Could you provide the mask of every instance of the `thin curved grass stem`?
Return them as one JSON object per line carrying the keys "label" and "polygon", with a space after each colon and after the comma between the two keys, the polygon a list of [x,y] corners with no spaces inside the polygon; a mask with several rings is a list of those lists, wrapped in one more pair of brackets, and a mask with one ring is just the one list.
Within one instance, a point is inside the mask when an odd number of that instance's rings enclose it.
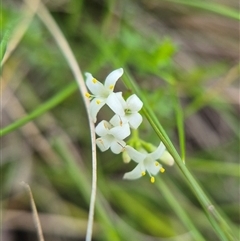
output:
{"label": "thin curved grass stem", "polygon": [[28,193],[30,198],[31,206],[33,213],[33,217],[35,225],[37,230],[38,236],[39,241],[44,241],[44,238],[42,229],[39,217],[36,206],[34,200],[32,192],[30,187],[27,183],[23,182],[22,183],[22,184],[26,189]]}
{"label": "thin curved grass stem", "polygon": [[[87,91],[83,77],[80,68],[68,43],[62,32],[52,17],[49,12],[42,3],[40,3],[37,14],[46,27],[52,35],[58,45],[70,67],[79,87],[80,92],[83,98],[84,102],[88,115],[90,131],[92,146],[92,185],[90,205],[89,211],[87,231],[86,237],[86,241],[90,241],[92,238],[92,233],[94,217],[95,202],[96,198],[97,180],[97,164],[96,153],[95,128],[94,124],[91,119],[89,113],[89,100],[86,98],[84,98],[85,94]],[[30,0],[24,0],[28,5],[32,5]]]}

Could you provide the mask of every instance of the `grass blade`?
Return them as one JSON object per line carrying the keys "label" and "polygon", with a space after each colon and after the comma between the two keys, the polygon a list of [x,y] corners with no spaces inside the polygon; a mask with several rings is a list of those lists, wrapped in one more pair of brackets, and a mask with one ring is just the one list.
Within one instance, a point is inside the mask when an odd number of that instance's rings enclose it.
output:
{"label": "grass blade", "polygon": [[174,104],[176,119],[178,134],[179,138],[179,142],[181,153],[181,158],[185,165],[185,155],[186,157],[185,150],[185,139],[184,124],[184,120],[183,111],[179,100],[177,96],[177,93],[175,93],[173,97],[172,95],[172,98],[175,99]]}
{"label": "grass blade", "polygon": [[37,109],[31,112],[31,113],[0,130],[0,136],[3,136],[17,129],[31,121],[42,115],[46,112],[55,107],[63,101],[70,96],[77,90],[77,86],[75,82],[74,82],[70,84],[61,91],[58,93],[53,97],[44,103],[40,105]]}
{"label": "grass blade", "polygon": [[167,0],[165,1],[173,2],[179,4],[187,5],[187,6],[196,8],[211,12],[233,19],[240,20],[240,16],[238,11],[236,11],[233,9],[219,4],[208,2],[198,1],[180,0]]}
{"label": "grass blade", "polygon": [[165,183],[163,180],[159,180],[159,178],[157,178],[156,186],[164,196],[169,204],[173,209],[179,218],[190,231],[191,229],[191,234],[194,240],[203,241],[205,241],[205,239],[198,230],[195,226],[192,221],[189,217],[185,211],[173,195],[169,188]]}
{"label": "grass blade", "polygon": [[156,116],[151,109],[149,105],[147,100],[133,79],[129,74],[125,74],[124,82],[128,88],[132,89],[140,98],[144,102],[143,112],[146,117],[156,133],[164,144],[170,153],[173,157],[175,161],[182,173],[185,177],[188,184],[202,206],[212,226],[220,239],[226,241],[230,240],[234,240],[232,233],[232,231],[228,225],[217,210],[216,210],[214,206],[198,183],[188,169],[184,164],[182,160],[168,136],[164,130]]}

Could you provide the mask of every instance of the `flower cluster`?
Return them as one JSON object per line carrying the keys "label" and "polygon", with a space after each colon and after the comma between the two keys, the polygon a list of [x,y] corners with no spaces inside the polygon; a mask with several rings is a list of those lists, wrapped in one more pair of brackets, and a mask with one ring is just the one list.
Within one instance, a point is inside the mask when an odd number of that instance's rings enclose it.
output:
{"label": "flower cluster", "polygon": [[130,136],[132,129],[136,131],[142,122],[142,117],[139,112],[143,105],[142,101],[134,94],[129,97],[125,100],[122,95],[122,92],[114,92],[114,88],[117,81],[123,74],[123,69],[119,68],[110,73],[105,80],[104,85],[100,82],[89,73],[86,73],[86,84],[91,93],[84,94],[91,100],[89,110],[90,116],[95,124],[97,120],[97,115],[101,108],[106,105],[114,112],[114,116],[109,121],[103,120],[99,122],[95,129],[96,133],[99,137],[96,140],[97,145],[101,151],[105,151],[110,148],[113,153],[118,154],[122,152],[125,157],[130,161],[131,160],[135,161],[137,165],[131,172],[125,173],[123,179],[136,179],[148,173],[151,178],[151,183],[155,180],[154,176],[159,172],[164,172],[164,168],[162,166],[157,160],[161,158],[165,150],[165,147],[162,142],[157,149],[149,153],[144,150],[138,151],[131,146],[126,144],[125,139]]}

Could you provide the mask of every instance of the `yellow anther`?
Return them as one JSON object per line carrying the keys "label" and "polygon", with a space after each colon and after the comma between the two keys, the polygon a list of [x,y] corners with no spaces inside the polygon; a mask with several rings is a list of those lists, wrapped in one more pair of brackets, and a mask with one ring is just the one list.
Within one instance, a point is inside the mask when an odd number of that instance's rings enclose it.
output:
{"label": "yellow anther", "polygon": [[96,100],[96,103],[99,104],[102,102],[100,100]]}
{"label": "yellow anther", "polygon": [[165,170],[162,166],[160,169],[161,174],[162,173],[166,172],[165,171]]}
{"label": "yellow anther", "polygon": [[89,93],[85,93],[85,95],[88,99],[91,95]]}
{"label": "yellow anther", "polygon": [[97,83],[97,79],[94,78],[92,79],[93,83]]}
{"label": "yellow anther", "polygon": [[155,178],[152,176],[150,180],[152,184],[153,183],[155,182]]}
{"label": "yellow anther", "polygon": [[146,172],[143,171],[141,174],[142,176],[146,175]]}
{"label": "yellow anther", "polygon": [[157,162],[155,162],[155,166],[159,166],[159,163]]}
{"label": "yellow anther", "polygon": [[110,85],[109,88],[111,90],[113,90],[114,86],[115,85]]}
{"label": "yellow anther", "polygon": [[120,121],[120,125],[121,127],[123,123],[121,117],[119,115]]}

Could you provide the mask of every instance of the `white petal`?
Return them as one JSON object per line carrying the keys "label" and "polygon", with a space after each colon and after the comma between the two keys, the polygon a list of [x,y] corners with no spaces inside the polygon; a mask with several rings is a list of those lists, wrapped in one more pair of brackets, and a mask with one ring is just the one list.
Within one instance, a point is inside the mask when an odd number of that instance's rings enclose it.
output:
{"label": "white petal", "polygon": [[124,174],[123,179],[127,179],[132,180],[137,179],[143,176],[143,174],[142,174],[145,170],[143,169],[141,164],[139,164],[130,172],[128,172]]}
{"label": "white petal", "polygon": [[111,125],[115,126],[119,126],[123,124],[122,119],[119,115],[115,114],[117,115],[115,115],[111,118],[109,122],[111,123]]}
{"label": "white petal", "polygon": [[126,146],[125,149],[128,154],[131,158],[133,160],[138,163],[143,161],[146,157],[146,154],[141,153],[136,150],[130,146]]}
{"label": "white petal", "polygon": [[131,127],[131,128],[136,129],[139,127],[142,122],[143,118],[142,117],[139,113],[133,113],[135,114],[131,114],[129,117],[129,123]]}
{"label": "white petal", "polygon": [[127,144],[123,141],[114,141],[112,142],[110,147],[112,152],[116,154],[118,154],[124,150],[124,146]]}
{"label": "white petal", "polygon": [[160,158],[161,163],[163,163],[170,166],[174,165],[174,160],[170,153],[166,150],[165,150]]}
{"label": "white petal", "polygon": [[104,120],[102,121],[96,126],[95,131],[98,136],[102,136],[101,137],[106,135],[109,134],[109,130],[111,127],[111,125],[106,121]]}
{"label": "white petal", "polygon": [[90,106],[89,109],[90,115],[94,123],[98,120],[97,119],[96,117],[99,111],[105,104],[105,100],[101,98],[95,98],[90,102]]}
{"label": "white petal", "polygon": [[143,105],[143,102],[137,97],[138,96],[134,94],[132,95],[128,98],[126,102],[127,102],[127,106],[129,110],[130,109],[132,112],[136,112],[140,111]]}
{"label": "white petal", "polygon": [[151,160],[148,160],[144,161],[145,167],[148,172],[152,175],[155,175],[159,172],[161,167],[163,166],[161,165],[157,162],[150,159]]}
{"label": "white petal", "polygon": [[107,98],[106,103],[112,110],[115,113],[119,115],[123,116],[125,115],[124,108],[122,105],[122,103],[120,102],[118,97],[116,93],[111,93]]}
{"label": "white petal", "polygon": [[125,116],[120,116],[116,114],[117,115],[115,115],[111,118],[109,122],[114,126],[117,126],[125,124],[129,124],[129,121],[127,117]]}
{"label": "white petal", "polygon": [[111,144],[111,139],[109,138],[98,138],[97,140],[96,138],[96,143],[100,150],[103,152],[109,149],[109,148]]}
{"label": "white petal", "polygon": [[126,110],[127,106],[125,99],[122,97],[122,92],[116,92],[118,93],[114,93],[116,94],[118,99],[122,105],[124,110],[125,108]]}
{"label": "white petal", "polygon": [[128,124],[124,124],[121,126],[117,126],[110,129],[110,132],[116,139],[121,140],[122,140],[129,136],[131,132],[130,131],[129,125]]}
{"label": "white petal", "polygon": [[92,75],[93,74],[87,73],[85,73],[86,78],[87,76],[86,83],[86,84],[88,88],[91,92],[92,94],[96,96],[101,96],[103,92],[104,94],[105,89],[102,83],[96,80]]}
{"label": "white petal", "polygon": [[163,143],[161,142],[157,149],[153,152],[147,155],[151,158],[151,159],[156,160],[160,158],[165,150],[166,149]]}
{"label": "white petal", "polygon": [[124,69],[120,68],[118,69],[117,69],[113,71],[107,76],[104,84],[105,88],[110,89],[114,90],[113,89],[117,81],[123,74],[123,70]]}

